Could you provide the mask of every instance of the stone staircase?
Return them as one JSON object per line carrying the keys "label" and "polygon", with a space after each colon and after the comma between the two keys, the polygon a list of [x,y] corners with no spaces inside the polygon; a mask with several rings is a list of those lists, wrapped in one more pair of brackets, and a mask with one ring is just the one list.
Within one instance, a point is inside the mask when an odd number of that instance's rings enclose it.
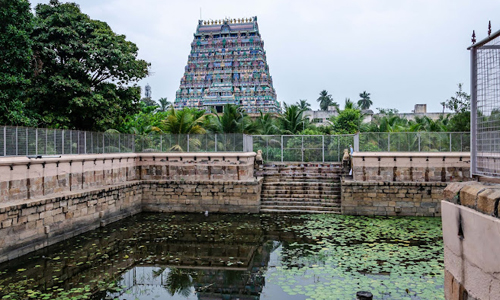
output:
{"label": "stone staircase", "polygon": [[268,163],[255,171],[257,176],[264,178],[261,195],[261,212],[266,213],[340,213],[341,191],[341,183],[342,171],[341,164],[337,163]]}

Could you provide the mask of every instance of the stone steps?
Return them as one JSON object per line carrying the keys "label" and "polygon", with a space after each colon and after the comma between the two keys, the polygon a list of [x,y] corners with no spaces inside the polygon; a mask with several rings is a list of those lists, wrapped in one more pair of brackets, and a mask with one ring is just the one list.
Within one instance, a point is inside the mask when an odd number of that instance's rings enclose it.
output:
{"label": "stone steps", "polygon": [[319,199],[314,199],[317,201],[310,201],[310,200],[306,202],[302,201],[288,201],[288,199],[281,201],[280,202],[277,198],[276,200],[265,200],[261,201],[261,207],[264,206],[298,206],[317,207],[315,206],[324,207],[340,207],[340,202],[326,202],[322,201]]}
{"label": "stone steps", "polygon": [[308,213],[327,214],[325,213],[332,214],[341,214],[341,212],[340,208],[337,210],[322,210],[304,209],[298,208],[294,209],[290,209],[281,207],[264,207],[266,208],[261,208],[260,212],[263,213]]}
{"label": "stone steps", "polygon": [[338,214],[341,212],[340,203],[341,184],[340,183],[343,173],[340,164],[306,164],[286,164],[272,163],[265,166],[255,173],[264,178],[261,195],[261,212],[272,213],[333,213]]}
{"label": "stone steps", "polygon": [[290,198],[301,199],[327,199],[325,200],[332,199],[340,199],[340,197],[339,193],[324,194],[320,193],[297,193],[289,192],[275,193],[263,192],[261,195],[261,199],[264,198],[268,199],[271,198],[285,198],[292,199]]}
{"label": "stone steps", "polygon": [[267,197],[261,196],[261,201],[285,201],[300,202],[304,203],[305,202],[312,202],[331,203],[335,203],[340,202],[341,198],[340,199],[340,195],[331,195],[328,197],[319,198],[309,197],[290,197],[287,195],[282,195],[286,197],[278,197],[274,195],[269,196],[271,197]]}

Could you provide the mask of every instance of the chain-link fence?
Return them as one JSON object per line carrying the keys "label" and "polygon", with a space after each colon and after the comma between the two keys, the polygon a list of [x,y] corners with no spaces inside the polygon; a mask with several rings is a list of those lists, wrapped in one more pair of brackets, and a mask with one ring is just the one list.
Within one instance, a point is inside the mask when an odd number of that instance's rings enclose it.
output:
{"label": "chain-link fence", "polygon": [[359,151],[364,152],[470,152],[470,132],[364,132],[359,134]]}
{"label": "chain-link fence", "polygon": [[147,152],[243,152],[252,151],[252,137],[244,134],[205,134],[195,135],[181,134],[177,135],[161,134],[138,135],[117,133],[103,133],[84,131],[52,129],[17,127],[3,126],[0,130],[0,156],[54,155],[77,154],[118,153]]}
{"label": "chain-link fence", "polygon": [[349,149],[349,145],[354,145],[354,135],[253,135],[253,151],[263,150],[262,151],[264,161],[273,162],[340,162],[343,157],[343,153],[344,149]]}
{"label": "chain-link fence", "polygon": [[472,143],[471,153],[472,169],[472,174],[485,176],[500,177],[500,30],[487,38],[475,44],[468,49],[471,51],[471,121]]}

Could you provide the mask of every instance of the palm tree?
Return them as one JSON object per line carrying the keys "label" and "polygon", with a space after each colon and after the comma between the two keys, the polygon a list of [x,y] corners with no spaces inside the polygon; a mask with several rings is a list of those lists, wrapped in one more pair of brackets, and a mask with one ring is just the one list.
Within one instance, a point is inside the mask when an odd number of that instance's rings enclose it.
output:
{"label": "palm tree", "polygon": [[168,98],[164,97],[158,100],[160,104],[159,111],[163,112],[167,111],[168,107],[172,104],[166,99]]}
{"label": "palm tree", "polygon": [[329,106],[337,106],[339,105],[335,102],[333,100],[332,96],[328,94],[329,93],[325,90],[324,90],[320,92],[320,96],[317,100],[320,104],[321,111],[322,110],[327,111]]}
{"label": "palm tree", "polygon": [[229,104],[224,105],[224,111],[222,115],[220,115],[215,112],[212,113],[211,121],[209,126],[211,131],[217,133],[239,133],[252,134],[257,132],[257,128],[255,124],[249,118],[246,113],[241,106]]}
{"label": "palm tree", "polygon": [[345,100],[345,104],[344,109],[357,109],[356,105],[349,99],[351,98],[346,98]]}
{"label": "palm tree", "polygon": [[163,121],[163,128],[162,128],[165,133],[176,134],[203,134],[207,131],[203,127],[205,116],[204,111],[190,108],[185,108],[181,110],[176,110],[172,105],[170,108],[168,117]]}
{"label": "palm tree", "polygon": [[281,129],[283,134],[295,134],[301,131],[305,128],[306,121],[303,117],[304,110],[299,107],[300,106],[295,105],[287,106],[285,102],[284,106],[286,111],[280,116],[279,120],[281,125]]}
{"label": "palm tree", "polygon": [[296,104],[299,108],[308,111],[306,110],[310,110],[310,105],[311,107],[310,103],[307,102],[307,99],[303,100],[305,99],[300,99]]}
{"label": "palm tree", "polygon": [[272,114],[270,113],[263,114],[262,110],[261,112],[260,110],[260,115],[256,118],[254,122],[259,134],[266,135],[271,135],[276,134],[279,132],[279,128],[277,126]]}
{"label": "palm tree", "polygon": [[370,93],[367,93],[365,90],[364,92],[359,94],[359,95],[361,98],[358,102],[359,107],[364,110],[365,109],[369,109],[369,108],[373,103],[370,99]]}

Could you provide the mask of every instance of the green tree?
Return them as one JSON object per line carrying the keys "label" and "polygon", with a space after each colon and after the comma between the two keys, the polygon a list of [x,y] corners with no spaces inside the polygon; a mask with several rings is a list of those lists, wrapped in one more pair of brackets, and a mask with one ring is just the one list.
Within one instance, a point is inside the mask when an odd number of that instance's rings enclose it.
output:
{"label": "green tree", "polygon": [[369,108],[373,103],[370,98],[370,93],[367,93],[365,90],[364,92],[359,94],[359,96],[362,98],[358,101],[358,105],[362,110],[366,109],[370,109]]}
{"label": "green tree", "polygon": [[285,110],[283,114],[279,117],[280,127],[282,134],[296,134],[301,131],[305,129],[306,125],[306,121],[303,115],[304,110],[296,105],[292,105],[288,106],[285,102],[284,106]]}
{"label": "green tree", "polygon": [[81,11],[76,3],[61,3],[56,0],[51,0],[49,4],[37,4],[36,9],[35,28],[33,33],[35,61],[39,62],[39,70],[32,79],[31,99],[30,104],[41,117],[43,126],[92,130],[103,130],[117,126],[121,115],[131,115],[139,111],[140,88],[134,83],[148,75],[149,63],[143,60],[137,59],[138,48],[134,43],[127,41],[125,36],[114,33],[106,23],[92,19]]}
{"label": "green tree", "polygon": [[330,119],[333,125],[333,131],[338,134],[353,134],[359,131],[361,126],[362,116],[361,111],[357,109],[348,108],[339,112],[338,116],[332,116]]}
{"label": "green tree", "polygon": [[150,98],[145,97],[140,100],[141,102],[142,103],[147,106],[151,107],[155,107],[155,108],[159,106],[158,103]]}
{"label": "green tree", "polygon": [[259,116],[255,119],[254,123],[258,133],[264,135],[271,135],[279,133],[280,130],[276,124],[273,114],[269,113],[264,114],[261,110]]}
{"label": "green tree", "polygon": [[470,100],[471,96],[462,90],[462,84],[458,84],[458,91],[454,94],[456,95],[451,97],[447,100],[445,102],[446,107],[451,110],[455,114],[451,117],[448,128],[451,131],[470,131],[470,111],[471,105]]}
{"label": "green tree", "polygon": [[334,103],[332,96],[325,90],[324,90],[320,92],[320,96],[317,100],[320,104],[320,109],[325,111],[329,109],[327,108],[330,106],[334,106],[338,107],[338,105],[335,101]]}
{"label": "green tree", "polygon": [[299,108],[305,110],[305,111],[310,110],[310,108],[311,104],[307,102],[306,98],[304,101],[304,99],[300,99],[296,104]]}
{"label": "green tree", "polygon": [[242,107],[240,106],[230,104],[226,104],[224,107],[223,113],[220,115],[215,112],[214,111],[211,117],[210,128],[212,132],[217,133],[238,133],[253,134],[259,131],[254,122],[252,122]]}
{"label": "green tree", "polygon": [[25,92],[30,83],[29,79],[31,70],[30,65],[33,56],[32,49],[32,39],[30,38],[33,28],[33,16],[30,10],[30,3],[26,0],[0,0],[0,110],[0,124],[23,125],[32,126],[36,126],[36,121],[26,107],[25,102],[27,96]]}
{"label": "green tree", "polygon": [[160,104],[159,110],[163,112],[167,111],[168,107],[172,104],[166,99],[168,98],[164,97],[162,99],[161,97],[158,101]]}
{"label": "green tree", "polygon": [[185,108],[181,110],[177,110],[171,105],[167,117],[163,122],[161,128],[163,132],[173,134],[202,134],[206,133],[206,129],[204,127],[204,121],[206,117],[204,111],[191,108]]}

